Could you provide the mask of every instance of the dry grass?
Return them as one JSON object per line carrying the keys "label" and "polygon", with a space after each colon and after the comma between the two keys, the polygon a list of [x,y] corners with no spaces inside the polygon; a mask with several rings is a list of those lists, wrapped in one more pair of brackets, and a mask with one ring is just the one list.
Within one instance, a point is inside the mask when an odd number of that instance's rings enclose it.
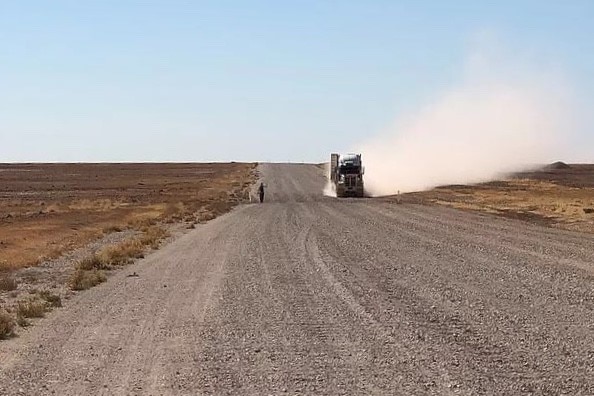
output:
{"label": "dry grass", "polygon": [[44,301],[34,298],[28,300],[19,302],[17,306],[16,311],[17,317],[28,318],[39,318],[43,317],[48,309],[46,304]]}
{"label": "dry grass", "polygon": [[175,203],[170,203],[166,205],[163,214],[164,220],[169,223],[172,223],[181,221],[186,213],[188,213],[187,209],[183,202],[179,202]]}
{"label": "dry grass", "polygon": [[21,327],[26,327],[30,325],[28,318],[40,318],[45,316],[45,313],[57,307],[62,307],[61,297],[47,290],[41,291],[37,291],[35,290],[30,293],[35,295],[26,300],[21,301],[17,304],[15,312],[16,316],[16,323]]}
{"label": "dry grass", "polygon": [[566,229],[585,232],[594,232],[594,189],[589,182],[594,179],[594,169],[589,179],[584,172],[579,173],[581,186],[574,180],[573,184],[566,182],[569,178],[566,173],[559,171],[553,175],[562,175],[565,179],[555,180],[552,176],[546,181],[539,172],[535,178],[514,178],[507,180],[468,186],[449,186],[437,188],[433,190],[419,193],[406,194],[394,199],[401,199],[405,202],[414,202],[438,204],[460,209],[479,211],[527,220]]}
{"label": "dry grass", "polygon": [[[6,269],[11,270],[34,265],[48,258],[58,257],[65,252],[84,245],[107,233],[130,229],[138,230],[162,222],[177,222],[189,217],[202,210],[212,211],[212,205],[222,201],[227,210],[238,202],[237,198],[255,180],[254,164],[238,164],[0,164],[0,183],[2,190],[0,197],[0,271]],[[222,213],[217,208],[214,216]]]}
{"label": "dry grass", "polygon": [[77,269],[86,270],[98,270],[109,269],[109,265],[101,259],[98,255],[95,254],[86,258],[85,258],[78,263],[76,267]]}
{"label": "dry grass", "polygon": [[12,291],[17,289],[18,285],[17,281],[11,276],[7,274],[2,274],[4,275],[0,275],[0,291]]}
{"label": "dry grass", "polygon": [[129,264],[135,259],[144,257],[144,245],[137,239],[131,239],[112,246],[108,246],[98,253],[97,256],[100,261],[101,262],[111,266],[117,266]]}
{"label": "dry grass", "polygon": [[122,226],[118,225],[110,225],[106,227],[101,231],[105,234],[108,234],[116,232],[120,232],[124,230],[124,229]]}
{"label": "dry grass", "polygon": [[131,264],[136,259],[143,258],[147,248],[157,249],[161,241],[168,236],[168,232],[164,228],[157,226],[145,226],[141,235],[104,248],[98,252],[82,260],[76,265],[76,269],[70,280],[70,287],[74,290],[86,290],[106,280],[105,274],[102,270],[110,269],[116,266],[120,266]]}
{"label": "dry grass", "polygon": [[31,324],[30,323],[27,319],[20,315],[17,315],[16,319],[16,323],[21,327],[27,327]]}
{"label": "dry grass", "polygon": [[507,215],[527,218],[534,216],[558,225],[563,228],[586,231],[594,231],[594,214],[588,212],[587,208],[594,207],[594,189],[586,188],[571,188],[547,182],[528,180],[512,180],[489,187],[478,189],[469,194],[465,194],[454,200],[436,200],[436,203],[464,209],[478,210]]}
{"label": "dry grass", "polygon": [[61,297],[58,295],[46,290],[44,290],[37,293],[39,297],[43,300],[52,308],[55,308],[63,306],[62,305]]}
{"label": "dry grass", "polygon": [[119,266],[132,263],[136,259],[143,258],[147,247],[154,249],[158,248],[162,240],[169,235],[164,228],[157,226],[145,227],[141,236],[127,240],[103,249],[94,256],[84,261],[89,264],[82,269],[90,269],[95,268],[100,269],[112,266]]}
{"label": "dry grass", "polygon": [[161,241],[165,238],[169,236],[168,232],[164,228],[156,226],[155,226],[144,229],[143,235],[139,239],[139,241],[142,245],[151,247],[153,249],[157,249],[159,246]]}
{"label": "dry grass", "polygon": [[106,277],[102,271],[94,269],[89,271],[90,270],[76,269],[71,278],[69,284],[72,290],[85,290],[95,286],[105,281]]}
{"label": "dry grass", "polygon": [[11,315],[4,311],[0,311],[0,339],[5,339],[10,337],[14,334],[15,322]]}

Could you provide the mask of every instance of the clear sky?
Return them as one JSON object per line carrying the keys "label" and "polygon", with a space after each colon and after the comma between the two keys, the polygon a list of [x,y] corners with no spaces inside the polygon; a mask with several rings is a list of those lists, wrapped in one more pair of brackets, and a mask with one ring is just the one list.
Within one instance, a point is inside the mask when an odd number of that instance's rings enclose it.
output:
{"label": "clear sky", "polygon": [[220,161],[231,160],[324,161],[330,151],[341,150],[387,127],[396,117],[457,81],[475,36],[485,31],[492,32],[514,51],[529,52],[545,66],[550,63],[578,82],[581,98],[587,104],[594,95],[594,1],[565,0],[433,1],[322,1],[197,1],[57,0],[50,1],[0,0],[0,161]]}

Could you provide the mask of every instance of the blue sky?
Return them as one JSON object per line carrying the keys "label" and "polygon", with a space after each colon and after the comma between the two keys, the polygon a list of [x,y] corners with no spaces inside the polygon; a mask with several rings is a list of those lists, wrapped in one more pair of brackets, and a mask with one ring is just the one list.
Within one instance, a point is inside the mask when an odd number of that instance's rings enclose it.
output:
{"label": "blue sky", "polygon": [[343,150],[389,126],[398,117],[461,79],[463,67],[476,35],[488,30],[519,56],[527,53],[541,66],[559,69],[577,85],[581,102],[590,104],[594,90],[594,1],[238,1],[75,1],[0,1],[0,162],[17,161],[224,161],[228,160],[323,161],[330,151]]}

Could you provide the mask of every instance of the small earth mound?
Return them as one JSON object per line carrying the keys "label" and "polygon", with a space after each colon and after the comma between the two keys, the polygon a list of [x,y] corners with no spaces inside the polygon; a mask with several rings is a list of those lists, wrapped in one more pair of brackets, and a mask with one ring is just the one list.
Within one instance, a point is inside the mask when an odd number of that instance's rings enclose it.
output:
{"label": "small earth mound", "polygon": [[543,169],[548,170],[554,170],[569,169],[570,167],[569,165],[563,162],[559,161],[555,162],[544,167],[546,168]]}

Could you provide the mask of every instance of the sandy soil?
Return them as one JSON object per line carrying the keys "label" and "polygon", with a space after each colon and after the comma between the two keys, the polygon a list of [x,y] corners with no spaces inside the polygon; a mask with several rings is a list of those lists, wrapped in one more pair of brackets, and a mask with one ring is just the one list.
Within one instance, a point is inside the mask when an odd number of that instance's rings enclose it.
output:
{"label": "sandy soil", "polygon": [[77,295],[21,337],[0,343],[0,394],[120,395],[273,394],[372,394],[549,395],[594,393],[594,254],[591,235],[542,227],[520,221],[437,206],[397,204],[370,199],[334,199],[321,196],[324,172],[312,165],[264,165],[261,171],[268,185],[267,203],[246,205],[197,228],[99,286]]}

